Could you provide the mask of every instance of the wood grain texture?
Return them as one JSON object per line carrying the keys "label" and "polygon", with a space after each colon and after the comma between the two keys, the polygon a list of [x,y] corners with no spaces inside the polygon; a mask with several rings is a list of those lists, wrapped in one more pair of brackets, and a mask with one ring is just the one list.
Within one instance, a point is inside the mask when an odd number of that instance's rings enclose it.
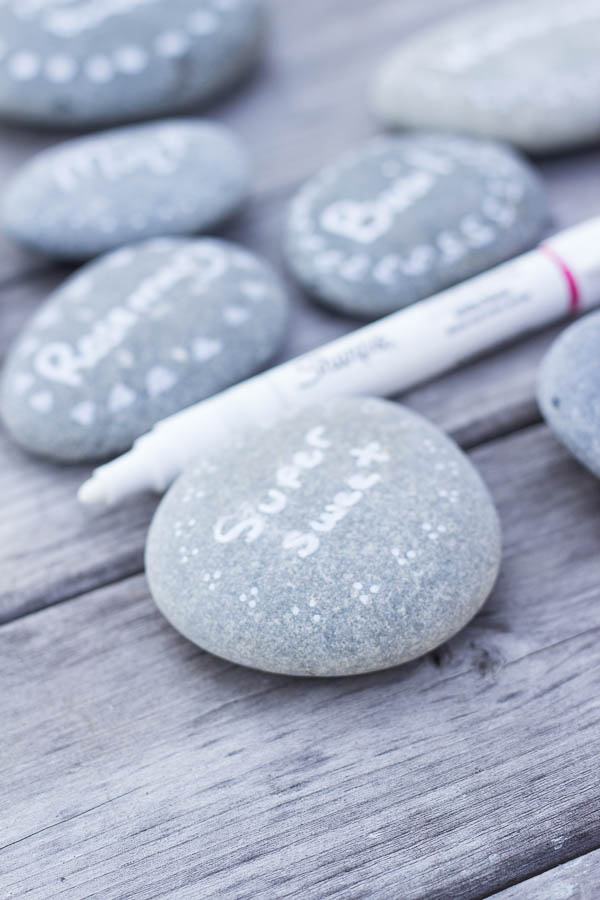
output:
{"label": "wood grain texture", "polygon": [[576,858],[512,887],[493,895],[493,900],[596,900],[600,895],[600,849]]}
{"label": "wood grain texture", "polygon": [[564,454],[541,426],[478,448],[472,455],[492,486],[501,514],[505,537],[504,569],[492,598],[469,627],[441,649],[412,664],[366,677],[323,680],[293,679],[245,670],[203,653],[178,636],[155,611],[140,576],[3,626],[0,668],[6,685],[4,775],[0,785],[0,802],[6,811],[0,860],[2,895],[8,898],[157,897],[302,898],[402,898],[406,900],[475,900],[600,845],[600,808],[597,751],[600,723],[597,603],[600,597],[594,552],[600,529],[599,486]]}

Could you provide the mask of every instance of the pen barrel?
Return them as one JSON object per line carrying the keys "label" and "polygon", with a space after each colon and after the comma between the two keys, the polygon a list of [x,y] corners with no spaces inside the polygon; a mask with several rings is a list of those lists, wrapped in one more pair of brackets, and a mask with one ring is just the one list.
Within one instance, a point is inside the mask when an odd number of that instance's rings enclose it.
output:
{"label": "pen barrel", "polygon": [[569,283],[555,260],[540,250],[535,250],[479,276],[389,316],[275,369],[263,376],[281,396],[284,407],[301,406],[317,400],[343,394],[370,394],[382,396],[397,394],[463,363],[509,340],[537,329],[566,315],[571,301]]}

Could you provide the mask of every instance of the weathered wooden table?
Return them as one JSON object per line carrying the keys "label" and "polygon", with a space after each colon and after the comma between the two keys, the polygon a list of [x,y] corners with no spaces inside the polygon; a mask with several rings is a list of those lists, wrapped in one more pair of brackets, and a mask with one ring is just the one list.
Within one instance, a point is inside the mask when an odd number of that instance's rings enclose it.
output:
{"label": "weathered wooden table", "polygon": [[[147,498],[96,517],[76,505],[75,490],[89,468],[62,468],[34,460],[0,437],[0,580],[2,699],[0,898],[56,898],[345,898],[555,900],[600,898],[600,699],[600,561],[600,485],[568,456],[539,419],[532,394],[536,367],[556,328],[410,393],[404,400],[456,436],[490,485],[501,514],[505,547],[501,577],[491,600],[468,628],[440,650],[413,664],[370,676],[328,680],[291,679],[245,670],[201,652],[172,630],[153,607],[142,575],[142,547],[155,500]],[[225,232],[281,265],[280,236],[286,201],[303,178],[348,146],[377,130],[366,109],[365,84],[377,60],[401,35],[467,2],[459,0],[272,0],[273,31],[267,60],[253,80],[209,112],[234,127],[251,148],[256,164],[255,196],[245,215]],[[0,352],[65,272],[0,240]],[[558,224],[570,224],[600,211],[600,150],[541,161]],[[290,284],[295,310],[286,358],[354,327],[314,306]],[[58,138],[4,127],[0,135],[0,176],[3,181],[28,155]]]}

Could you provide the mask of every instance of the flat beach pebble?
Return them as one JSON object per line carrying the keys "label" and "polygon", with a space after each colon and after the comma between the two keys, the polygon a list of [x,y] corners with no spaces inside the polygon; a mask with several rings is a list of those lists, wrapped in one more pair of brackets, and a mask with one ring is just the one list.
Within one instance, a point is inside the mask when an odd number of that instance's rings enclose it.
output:
{"label": "flat beach pebble", "polygon": [[342,398],[305,409],[270,431],[247,438],[242,448],[232,445],[194,465],[178,479],[160,505],[151,526],[145,555],[151,593],[162,612],[180,632],[204,649],[235,662],[263,670],[294,675],[348,675],[390,667],[425,654],[462,628],[476,613],[492,589],[501,559],[498,518],[484,484],[467,458],[452,441],[422,417],[398,405],[378,399]]}
{"label": "flat beach pebble", "polygon": [[53,294],[34,317],[8,355],[0,389],[0,410],[6,427],[19,444],[34,453],[65,461],[99,459],[121,452],[160,419],[213,394],[256,372],[278,351],[285,328],[287,305],[279,280],[266,265],[250,253],[230,243],[208,238],[195,240],[157,239],[113,252],[79,270]]}
{"label": "flat beach pebble", "polygon": [[412,128],[432,128],[465,132],[502,139],[533,153],[548,153],[596,142],[600,137],[600,53],[600,0],[513,0],[503,3],[486,3],[412,36],[383,60],[372,87],[372,105],[377,115],[388,124]]}
{"label": "flat beach pebble", "polygon": [[581,318],[559,335],[544,358],[539,372],[537,395],[539,407],[547,423],[557,437],[583,465],[600,478],[600,311]]}
{"label": "flat beach pebble", "polygon": [[48,125],[52,127],[90,127],[164,115],[207,100],[239,78],[258,56],[264,31],[264,11],[259,0],[49,0],[4,0],[0,5],[0,117],[25,123]]}
{"label": "flat beach pebble", "polygon": [[535,171],[513,151],[498,143],[444,134],[417,133],[400,136],[381,136],[350,152],[309,180],[291,202],[285,244],[289,266],[306,289],[323,303],[343,313],[370,318],[387,314],[473,275],[533,246],[546,228],[549,216],[545,190]]}
{"label": "flat beach pebble", "polygon": [[2,220],[5,231],[17,241],[53,257],[76,260],[86,259],[131,242],[166,234],[191,234],[209,229],[231,215],[245,200],[249,188],[248,165],[245,153],[231,133],[221,126],[203,120],[168,120],[155,123],[126,127],[62,143],[39,154],[23,167],[8,187],[2,205]]}

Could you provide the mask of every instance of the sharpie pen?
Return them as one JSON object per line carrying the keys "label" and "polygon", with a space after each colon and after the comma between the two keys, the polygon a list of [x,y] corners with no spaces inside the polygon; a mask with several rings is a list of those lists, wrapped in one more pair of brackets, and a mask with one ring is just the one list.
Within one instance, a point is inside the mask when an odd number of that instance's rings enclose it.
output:
{"label": "sharpie pen", "polygon": [[218,449],[250,429],[267,428],[302,406],[337,395],[393,395],[456,367],[484,351],[564,317],[600,304],[600,216],[559,233],[536,249],[254,377],[164,419],[136,441],[130,451],[97,469],[77,494],[82,504],[110,505],[142,490],[164,491],[189,463],[199,456]]}

